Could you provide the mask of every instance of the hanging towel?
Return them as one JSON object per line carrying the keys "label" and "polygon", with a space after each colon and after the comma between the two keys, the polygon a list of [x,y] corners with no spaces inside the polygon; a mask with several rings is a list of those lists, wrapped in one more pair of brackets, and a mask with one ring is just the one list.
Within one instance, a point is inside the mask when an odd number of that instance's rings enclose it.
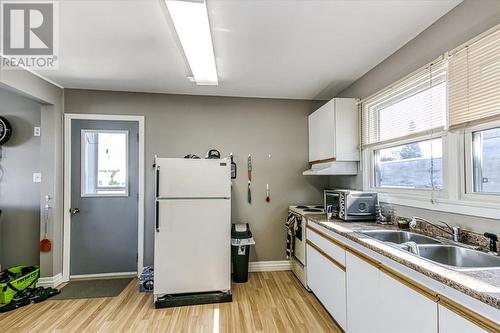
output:
{"label": "hanging towel", "polygon": [[289,211],[288,215],[287,220],[285,224],[287,229],[287,234],[286,255],[287,259],[291,259],[294,253],[295,236],[296,220],[296,215]]}

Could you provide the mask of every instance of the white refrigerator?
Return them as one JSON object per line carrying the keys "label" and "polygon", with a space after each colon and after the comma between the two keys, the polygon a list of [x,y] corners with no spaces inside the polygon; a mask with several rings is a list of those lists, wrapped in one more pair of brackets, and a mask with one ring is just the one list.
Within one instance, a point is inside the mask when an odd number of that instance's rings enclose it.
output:
{"label": "white refrigerator", "polygon": [[[162,299],[172,299],[172,295],[180,295],[184,300],[169,306],[197,304],[196,297],[186,301],[185,295],[218,293],[215,299],[222,293],[230,296],[231,280],[231,192],[230,159],[194,159],[172,158],[155,158],[156,174],[154,276],[154,297],[156,305]],[[205,298],[199,303],[212,303]]]}

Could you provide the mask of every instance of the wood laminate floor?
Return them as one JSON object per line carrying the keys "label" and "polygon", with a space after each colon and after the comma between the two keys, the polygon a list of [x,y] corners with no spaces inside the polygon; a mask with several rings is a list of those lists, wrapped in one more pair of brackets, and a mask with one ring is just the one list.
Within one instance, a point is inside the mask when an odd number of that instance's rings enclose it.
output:
{"label": "wood laminate floor", "polygon": [[133,280],[118,297],[71,300],[50,300],[37,304],[33,304],[8,313],[0,314],[0,332],[7,332],[219,332],[340,332],[334,321],[314,296],[306,291],[291,272],[250,273],[249,282],[244,284],[233,284],[233,303],[203,305],[162,309],[154,309],[152,295],[138,292],[137,280]]}

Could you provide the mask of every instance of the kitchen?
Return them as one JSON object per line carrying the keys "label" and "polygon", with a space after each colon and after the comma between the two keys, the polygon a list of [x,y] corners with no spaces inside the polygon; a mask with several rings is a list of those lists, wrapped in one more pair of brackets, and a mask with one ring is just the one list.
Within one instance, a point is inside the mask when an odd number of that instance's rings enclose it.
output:
{"label": "kitchen", "polygon": [[[498,113],[489,106],[497,105],[498,77],[495,67],[484,76],[494,81],[479,89],[493,89],[484,94],[466,90],[476,77],[463,71],[477,59],[498,54],[499,1],[377,1],[373,3],[337,1],[232,2],[206,0],[218,85],[199,85],[173,9],[166,6],[165,1],[123,2],[104,1],[95,14],[96,6],[79,1],[59,3],[59,69],[1,70],[0,82],[7,93],[41,104],[41,145],[33,149],[44,158],[28,173],[41,173],[38,214],[40,225],[22,225],[31,234],[52,240],[52,250],[39,252],[36,244],[19,251],[0,245],[2,271],[15,263],[40,266],[39,286],[68,290],[71,283],[99,279],[104,287],[104,274],[124,273],[130,282],[116,296],[87,298],[89,310],[79,310],[83,299],[52,299],[0,314],[0,323],[8,330],[76,330],[97,331],[107,326],[110,331],[204,330],[253,331],[459,331],[496,331],[499,323],[499,271],[474,262],[466,270],[430,251],[447,246],[449,261],[474,252],[453,250],[457,246],[495,259],[493,236],[499,234],[498,157]],[[155,157],[181,159],[191,153],[205,162],[214,148],[230,171],[230,154],[236,166],[236,177],[230,181],[230,217],[225,241],[230,242],[230,223],[248,223],[256,245],[249,246],[248,283],[231,283],[232,302],[154,309],[154,293],[137,293],[138,278],[145,267],[157,266],[156,241],[160,232],[156,231]],[[137,198],[100,214],[84,205],[99,193],[76,188],[84,174],[72,167],[92,160],[78,150],[80,129],[95,131],[99,122],[134,123],[138,140],[130,140],[129,157],[143,156],[128,166],[128,186],[117,186],[120,198]],[[359,208],[371,222],[347,222],[339,218],[341,204],[325,202],[325,189],[351,200],[360,193],[376,193]],[[9,201],[0,200],[0,243],[24,235],[9,212]],[[98,225],[115,219],[124,223],[109,226],[121,240],[89,231],[91,218]],[[19,147],[11,141],[2,146],[3,181],[9,180],[9,159]],[[32,324],[25,322],[35,311],[46,312],[66,307],[70,310],[57,320],[43,315]],[[186,242],[205,242],[201,229],[183,236]],[[8,109],[0,112],[12,122],[14,136],[23,132]],[[91,19],[100,38],[90,29],[84,29],[79,17]],[[191,221],[209,213],[184,211]],[[452,240],[455,226],[459,226],[459,245],[440,238]],[[211,270],[206,265],[201,273],[188,275],[193,282]],[[109,178],[122,182],[120,173],[109,171]],[[286,218],[291,213],[301,217],[301,224]],[[112,311],[118,313],[119,320],[110,321]],[[313,212],[304,212],[295,206],[307,206]],[[370,230],[388,230],[388,234],[377,234]],[[110,126],[106,133],[124,129]],[[191,310],[197,320],[188,321]],[[131,213],[120,212],[133,206]],[[116,274],[108,280],[121,280]],[[331,220],[326,218],[331,205]]]}

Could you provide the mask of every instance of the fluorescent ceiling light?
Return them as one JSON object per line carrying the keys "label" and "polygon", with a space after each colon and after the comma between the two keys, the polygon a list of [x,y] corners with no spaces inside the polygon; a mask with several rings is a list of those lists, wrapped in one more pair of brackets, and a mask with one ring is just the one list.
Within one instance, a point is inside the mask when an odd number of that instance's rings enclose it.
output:
{"label": "fluorescent ceiling light", "polygon": [[204,0],[198,1],[193,1],[165,0],[169,12],[186,57],[197,85],[218,85],[218,79],[210,29],[206,4]]}

